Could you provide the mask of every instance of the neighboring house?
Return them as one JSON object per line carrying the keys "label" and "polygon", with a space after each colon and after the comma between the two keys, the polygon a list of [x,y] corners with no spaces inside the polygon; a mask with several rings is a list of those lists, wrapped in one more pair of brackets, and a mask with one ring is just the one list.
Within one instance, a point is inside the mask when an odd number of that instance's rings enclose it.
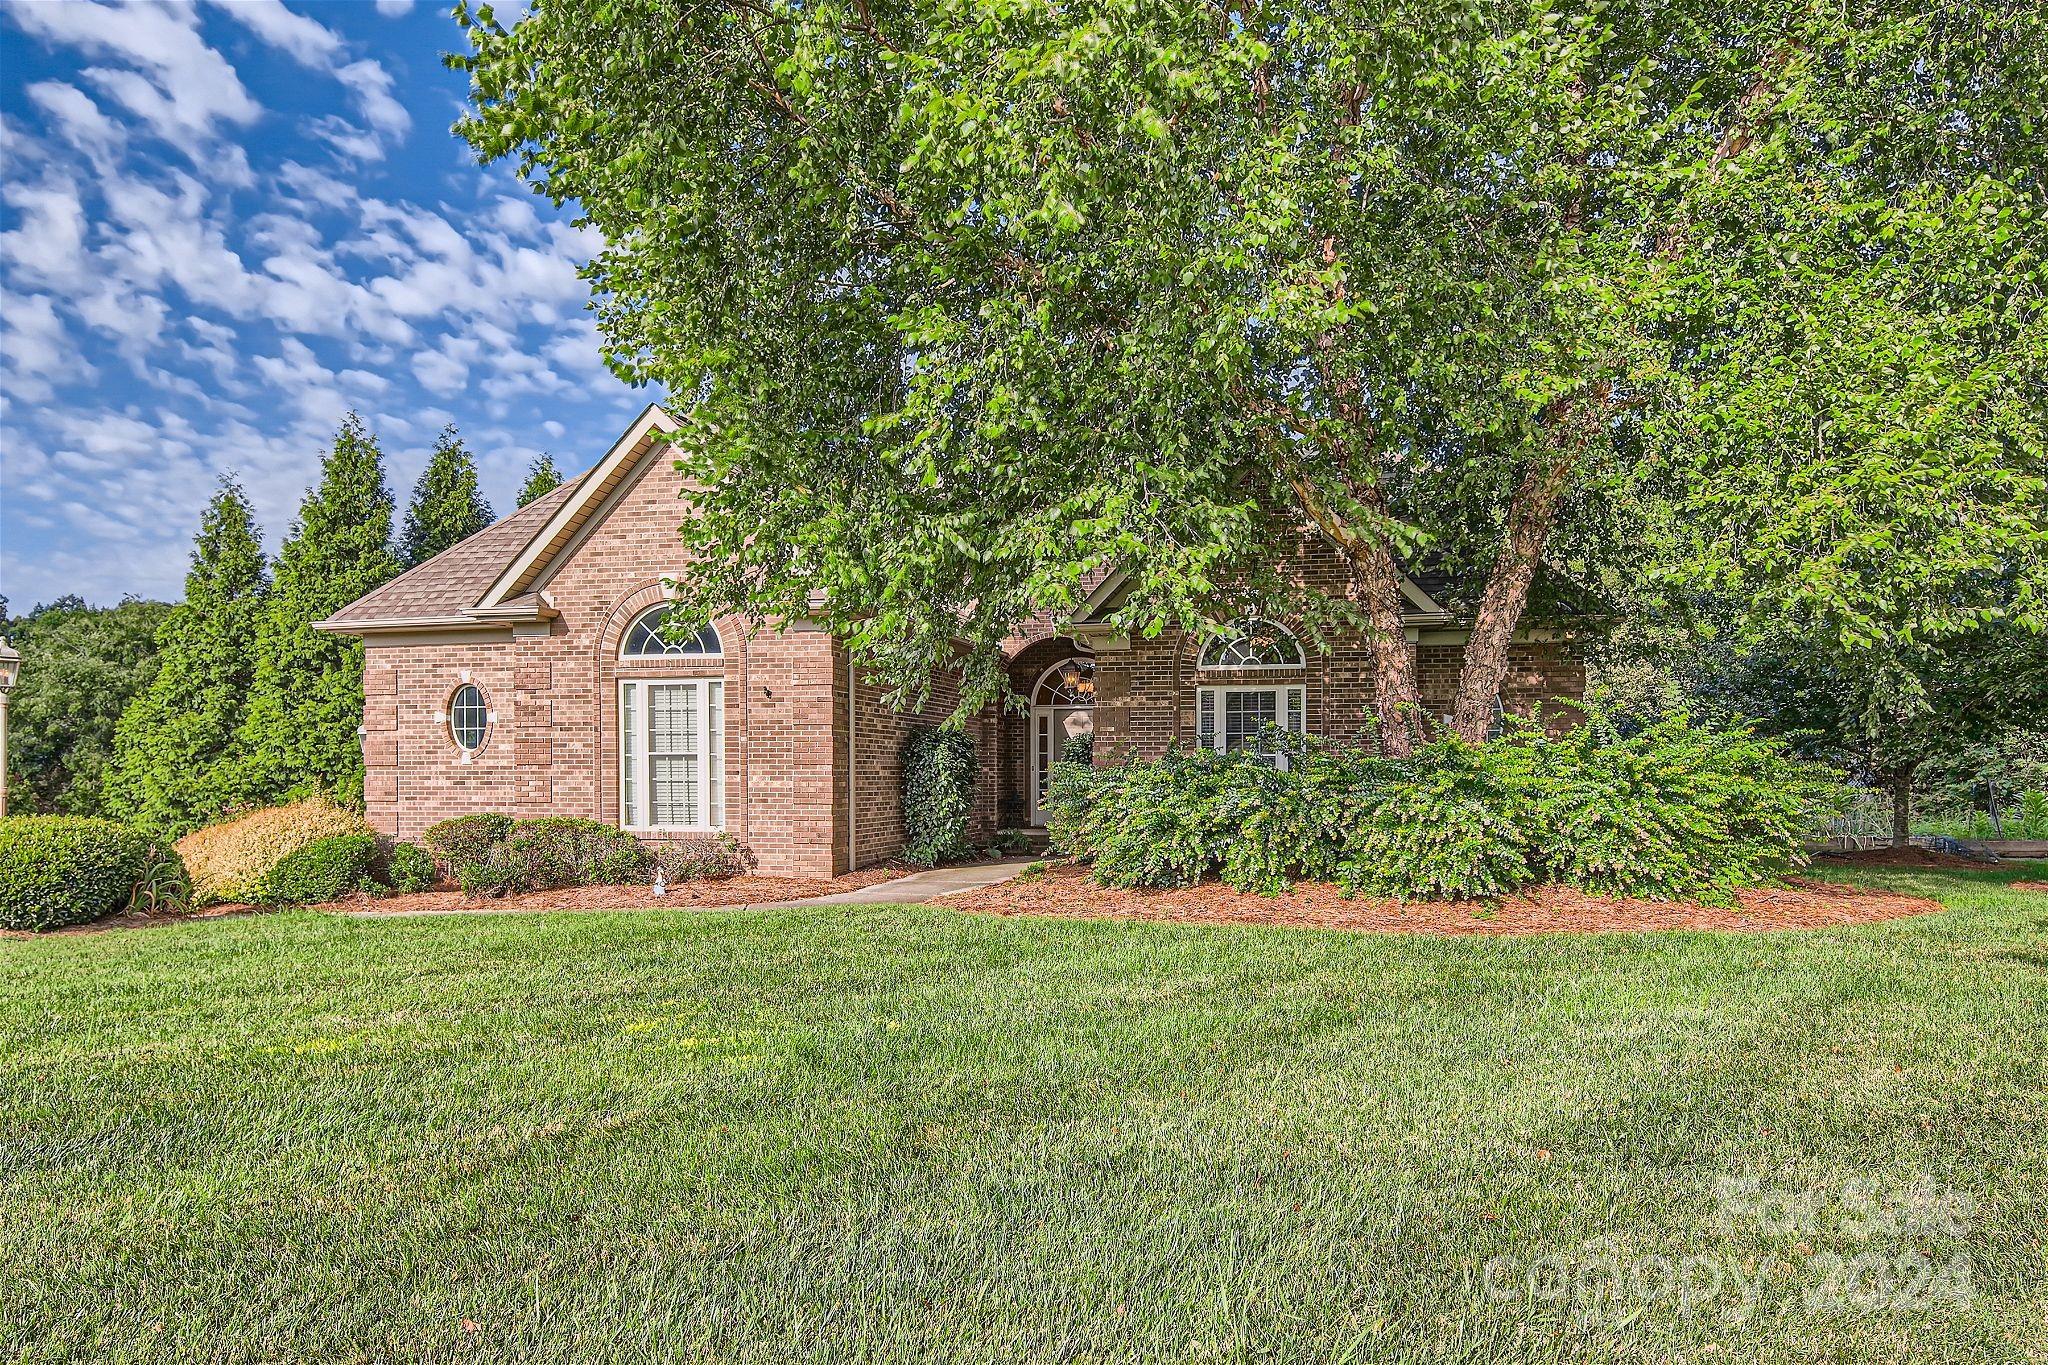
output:
{"label": "neighboring house", "polygon": [[[720,619],[688,642],[663,637],[664,580],[685,571],[677,533],[681,479],[661,443],[676,423],[651,405],[592,470],[336,612],[320,629],[364,638],[366,803],[374,827],[410,839],[437,820],[478,811],[593,817],[653,839],[729,831],[766,874],[825,876],[884,860],[901,851],[900,758],[906,732],[952,714],[958,689],[940,676],[923,714],[899,714],[850,665],[847,651],[822,628],[804,621],[750,631],[742,619]],[[1155,640],[1124,640],[1102,623],[1118,604],[1118,575],[1101,582],[1066,635],[1035,621],[1010,642],[1009,682],[1030,709],[978,715],[968,724],[982,757],[976,833],[1040,825],[1045,776],[1068,735],[1094,729],[1099,762],[1127,752],[1152,757],[1176,744],[1238,747],[1268,723],[1331,737],[1357,734],[1370,711],[1371,675],[1364,641],[1319,652],[1274,626],[1207,641],[1170,631]],[[1426,705],[1448,713],[1462,643],[1450,613],[1412,580],[1408,618]],[[1581,695],[1584,675],[1564,639],[1536,637],[1515,645],[1504,701],[1521,714],[1545,698]],[[1306,553],[1303,571],[1341,582],[1341,566]]]}

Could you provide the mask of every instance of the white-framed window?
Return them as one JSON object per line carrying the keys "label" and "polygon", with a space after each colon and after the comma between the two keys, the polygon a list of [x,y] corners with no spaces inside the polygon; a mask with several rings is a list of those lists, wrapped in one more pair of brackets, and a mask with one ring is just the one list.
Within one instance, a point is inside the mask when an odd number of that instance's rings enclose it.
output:
{"label": "white-framed window", "polygon": [[1232,670],[1305,667],[1305,659],[1299,642],[1285,629],[1270,622],[1253,620],[1235,623],[1209,639],[1199,656],[1198,666],[1205,669]]}
{"label": "white-framed window", "polygon": [[1197,725],[1199,746],[1223,753],[1253,748],[1275,766],[1285,769],[1288,757],[1270,743],[1269,726],[1296,735],[1305,734],[1305,688],[1299,685],[1202,686],[1197,689]]}
{"label": "white-framed window", "polygon": [[483,746],[492,717],[485,697],[478,686],[464,682],[450,697],[446,718],[449,734],[467,762]]}
{"label": "white-framed window", "polygon": [[714,627],[707,625],[693,635],[675,639],[666,628],[673,611],[671,604],[660,603],[641,612],[628,627],[623,636],[620,653],[620,658],[696,658],[715,659],[722,656],[722,640]]}
{"label": "white-framed window", "polygon": [[723,685],[719,679],[623,680],[619,683],[620,809],[622,827],[633,830],[711,831],[724,828]]}

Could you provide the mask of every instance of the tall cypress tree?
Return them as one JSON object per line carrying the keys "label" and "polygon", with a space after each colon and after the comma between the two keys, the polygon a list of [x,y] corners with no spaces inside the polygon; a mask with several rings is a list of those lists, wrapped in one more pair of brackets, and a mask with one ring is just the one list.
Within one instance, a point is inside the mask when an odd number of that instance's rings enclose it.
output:
{"label": "tall cypress tree", "polygon": [[106,780],[103,807],[148,829],[176,837],[223,813],[229,786],[223,769],[233,763],[236,736],[245,716],[254,675],[254,657],[268,583],[260,531],[247,498],[233,476],[224,476],[202,519],[186,580],[185,597],[159,627],[160,667],[151,685],[128,704],[115,731],[114,761]]}
{"label": "tall cypress tree", "polygon": [[416,565],[488,526],[496,518],[481,492],[475,463],[452,424],[444,428],[427,465],[416,483],[400,537],[399,555],[407,567]]}
{"label": "tall cypress tree", "polygon": [[542,452],[530,464],[526,479],[517,497],[517,506],[523,507],[550,492],[563,482],[563,477],[548,453]]}
{"label": "tall cypress tree", "polygon": [[363,713],[363,647],[360,639],[316,631],[313,624],[394,576],[401,568],[390,547],[394,504],[386,485],[381,451],[356,414],[349,413],[323,463],[320,483],[303,501],[297,522],[281,547],[259,632],[253,690],[239,738],[241,756],[237,796],[266,803],[324,793],[350,805],[361,803],[364,770],[357,733]]}

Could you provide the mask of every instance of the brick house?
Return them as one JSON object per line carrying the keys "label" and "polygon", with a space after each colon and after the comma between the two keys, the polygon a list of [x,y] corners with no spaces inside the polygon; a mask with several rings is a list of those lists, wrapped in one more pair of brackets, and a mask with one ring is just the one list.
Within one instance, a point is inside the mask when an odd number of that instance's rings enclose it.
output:
{"label": "brick house", "polygon": [[[958,689],[940,676],[922,715],[895,713],[828,632],[804,620],[750,630],[742,619],[721,619],[685,643],[659,631],[667,597],[662,581],[684,571],[676,529],[681,478],[662,450],[673,419],[651,405],[590,471],[334,613],[319,629],[362,637],[365,647],[363,744],[369,819],[383,834],[410,839],[441,818],[480,811],[588,816],[655,839],[721,829],[732,834],[766,874],[823,877],[890,858],[902,848],[898,787],[905,733],[952,714]],[[1039,825],[1044,776],[1067,735],[1093,729],[1099,757],[1159,754],[1174,744],[1234,747],[1268,723],[1332,737],[1357,733],[1369,712],[1372,679],[1364,642],[1311,651],[1278,626],[1205,640],[1169,630],[1156,640],[1123,639],[1102,623],[1118,602],[1119,577],[1105,578],[1065,634],[1038,620],[1008,642],[1010,684],[1029,709],[983,712],[967,725],[982,757],[976,817],[979,834]],[[1449,711],[1463,636],[1423,582],[1409,581],[1407,625],[1427,706]],[[1524,715],[1543,698],[1581,695],[1585,677],[1566,639],[1536,631],[1516,643],[1503,703]],[[1339,578],[1341,567],[1304,546],[1303,572]]]}

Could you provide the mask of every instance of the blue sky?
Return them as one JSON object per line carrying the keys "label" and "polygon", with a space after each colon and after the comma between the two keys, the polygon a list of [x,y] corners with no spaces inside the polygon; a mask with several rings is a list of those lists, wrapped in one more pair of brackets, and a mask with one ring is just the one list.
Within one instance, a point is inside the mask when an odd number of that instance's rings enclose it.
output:
{"label": "blue sky", "polygon": [[255,503],[273,552],[344,412],[358,409],[380,438],[401,508],[441,426],[454,421],[479,459],[487,495],[505,513],[532,455],[546,449],[567,473],[591,464],[653,393],[628,389],[603,368],[577,270],[595,243],[502,166],[480,167],[448,129],[461,110],[466,81],[439,61],[463,40],[445,5],[395,0],[240,0],[119,6],[84,0],[4,0],[0,15],[0,589],[16,612],[66,592],[109,603],[128,593],[176,599],[199,514],[221,471],[235,470]]}

